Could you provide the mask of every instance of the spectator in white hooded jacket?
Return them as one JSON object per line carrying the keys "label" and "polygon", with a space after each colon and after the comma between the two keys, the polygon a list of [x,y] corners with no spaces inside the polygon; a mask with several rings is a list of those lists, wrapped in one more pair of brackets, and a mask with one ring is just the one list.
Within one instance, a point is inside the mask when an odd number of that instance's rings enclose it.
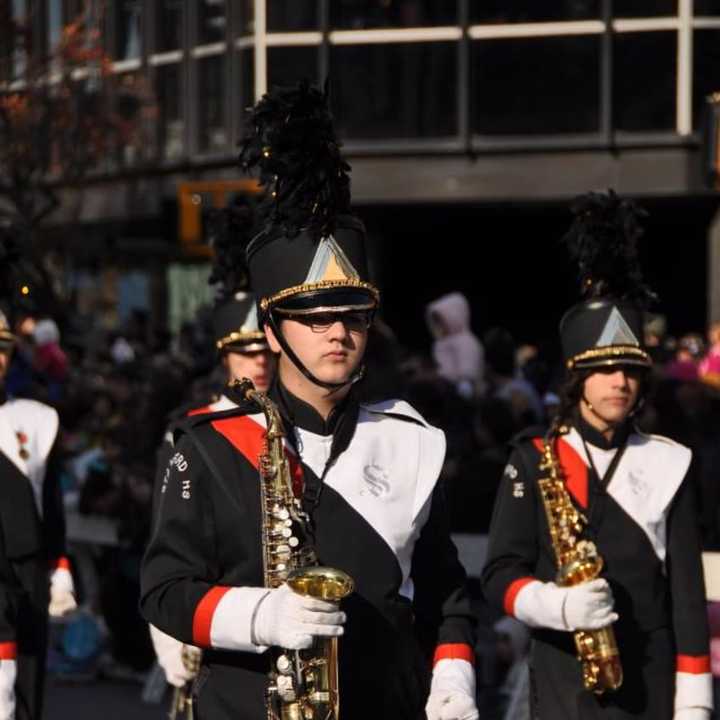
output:
{"label": "spectator in white hooded jacket", "polygon": [[467,398],[483,395],[484,389],[484,350],[481,343],[471,330],[471,316],[469,303],[464,295],[458,292],[453,292],[442,296],[428,305],[426,311],[426,322],[434,338],[433,355],[440,376],[454,383],[460,395]]}

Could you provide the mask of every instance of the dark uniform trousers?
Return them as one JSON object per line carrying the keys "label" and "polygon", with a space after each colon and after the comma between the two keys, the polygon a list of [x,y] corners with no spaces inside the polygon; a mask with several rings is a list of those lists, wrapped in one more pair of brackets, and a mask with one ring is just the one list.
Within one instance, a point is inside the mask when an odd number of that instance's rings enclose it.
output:
{"label": "dark uniform trousers", "polygon": [[[383,520],[357,508],[332,484],[333,469],[356,450],[356,429],[360,426],[371,447],[389,433],[431,433],[417,417],[372,415],[355,407],[347,410],[342,432],[336,431],[333,439],[307,434],[299,454],[310,453],[309,444],[335,446],[341,434],[345,439],[329,463],[325,478],[304,462],[292,461],[293,474],[317,490],[311,510],[315,547],[320,563],[346,571],[355,581],[355,592],[341,603],[348,619],[340,643],[341,714],[344,720],[415,720],[424,716],[433,652],[439,648],[473,644],[472,618],[464,586],[465,577],[449,535],[441,491],[433,488],[443,456],[431,458],[437,466],[422,509],[405,528],[401,523],[383,537],[375,525]],[[195,691],[199,720],[266,720],[265,697],[271,655],[212,647],[212,613],[226,588],[262,587],[260,481],[257,466],[264,435],[255,407],[244,405],[236,410],[188,418],[176,431],[175,453],[162,477],[155,529],[143,563],[141,608],[148,621],[179,640],[206,648]],[[382,512],[382,501],[393,497],[393,468],[387,468],[388,478],[376,467],[352,479],[362,501]],[[417,461],[397,446],[396,461],[408,464]],[[360,467],[373,465],[373,457],[357,458]],[[410,494],[405,505],[409,509],[416,499]]]}
{"label": "dark uniform trousers", "polygon": [[[602,575],[610,584],[620,619],[614,626],[624,672],[624,681],[621,689],[598,696],[584,690],[572,633],[545,629],[534,629],[530,656],[532,717],[541,720],[576,720],[645,718],[649,720],[672,720],[677,670],[704,674],[709,672],[708,631],[693,485],[686,478],[680,484],[665,512],[657,534],[666,548],[666,559],[662,563],[647,533],[613,496],[602,489],[593,469],[580,459],[579,455],[561,438],[560,459],[574,503],[591,521],[583,536],[594,540],[605,563]],[[556,565],[543,505],[538,486],[541,438],[523,437],[516,442],[500,488],[492,520],[487,561],[483,574],[484,591],[491,602],[513,615],[516,595],[532,580],[555,581]],[[634,482],[632,470],[626,473],[623,457],[611,482]],[[652,483],[663,483],[661,475],[650,478]],[[635,435],[635,442],[641,445],[644,439]]]}

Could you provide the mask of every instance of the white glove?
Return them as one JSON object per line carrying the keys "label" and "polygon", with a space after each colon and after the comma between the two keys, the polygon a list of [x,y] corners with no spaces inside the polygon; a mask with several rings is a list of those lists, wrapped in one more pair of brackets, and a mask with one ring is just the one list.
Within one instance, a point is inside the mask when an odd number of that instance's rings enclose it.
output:
{"label": "white glove", "polygon": [[15,683],[17,671],[15,660],[0,660],[0,720],[14,720],[15,716]]}
{"label": "white glove", "polygon": [[591,630],[605,627],[616,621],[619,616],[613,610],[614,601],[607,580],[597,579],[571,587],[562,587],[550,582],[546,583],[534,581],[522,588],[515,599],[514,611],[517,618],[531,627],[543,627],[562,631]]}
{"label": "white glove", "polygon": [[458,659],[445,659],[437,662],[433,670],[430,692],[425,708],[427,720],[478,720],[479,714],[476,704],[475,669],[469,661]]}
{"label": "white glove", "polygon": [[65,567],[59,567],[51,573],[50,580],[50,596],[49,613],[51,617],[59,618],[64,616],[77,609],[77,605],[74,592],[74,584],[71,572]]}
{"label": "white glove", "polygon": [[295,593],[289,586],[283,585],[269,591],[256,607],[252,633],[253,642],[257,645],[282,647],[292,649],[301,649],[308,648],[312,645],[314,637],[335,637],[343,634],[343,627],[346,617],[337,604],[315,599]]}
{"label": "white glove", "polygon": [[614,600],[609,584],[603,579],[598,579],[568,588],[564,603],[563,614],[568,630],[593,630],[605,627],[618,620],[619,616],[613,612]]}
{"label": "white glove", "polygon": [[[194,678],[194,673],[186,668],[182,658],[183,643],[164,633],[150,624],[150,632],[157,659],[165,674],[167,682],[174,687],[181,687]],[[199,653],[199,649],[192,647]]]}
{"label": "white glove", "polygon": [[710,720],[712,713],[710,709],[697,707],[691,707],[676,710],[673,716],[673,720]]}

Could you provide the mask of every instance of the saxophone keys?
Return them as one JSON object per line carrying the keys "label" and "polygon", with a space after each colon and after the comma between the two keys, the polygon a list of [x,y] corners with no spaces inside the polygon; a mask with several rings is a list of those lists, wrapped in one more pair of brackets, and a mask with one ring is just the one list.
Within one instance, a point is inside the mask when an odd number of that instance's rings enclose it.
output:
{"label": "saxophone keys", "polygon": [[283,654],[278,657],[276,663],[276,667],[279,673],[286,675],[291,674],[292,670],[292,663],[287,655]]}
{"label": "saxophone keys", "polygon": [[293,536],[288,539],[288,543],[291,548],[296,548],[299,544],[299,539]]}

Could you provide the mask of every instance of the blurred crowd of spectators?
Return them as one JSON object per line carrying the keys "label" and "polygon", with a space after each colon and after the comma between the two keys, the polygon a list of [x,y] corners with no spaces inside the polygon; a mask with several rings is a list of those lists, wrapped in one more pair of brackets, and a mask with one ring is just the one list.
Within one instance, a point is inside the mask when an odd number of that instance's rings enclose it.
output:
{"label": "blurred crowd of spectators", "polygon": [[[150,667],[153,657],[146,626],[137,612],[139,566],[150,529],[155,459],[172,411],[185,404],[203,404],[223,386],[213,349],[208,310],[174,337],[151,331],[147,317],[137,311],[120,333],[68,328],[62,338],[53,320],[24,317],[16,328],[21,338],[7,382],[10,394],[35,397],[59,408],[64,472],[62,480],[68,518],[68,531],[83,607],[103,624],[114,664],[140,675]],[[558,403],[557,390],[564,375],[558,344],[518,345],[507,328],[489,328],[479,337],[473,333],[469,305],[463,294],[452,293],[428,305],[425,315],[431,342],[426,353],[409,352],[399,344],[392,329],[379,318],[372,328],[366,358],[368,371],[358,390],[367,401],[395,395],[410,401],[430,422],[447,432],[448,450],[443,473],[453,533],[477,536],[487,532],[511,437],[528,426],[546,424]],[[695,333],[676,338],[669,335],[660,316],[648,321],[646,339],[655,360],[649,397],[636,418],[642,430],[669,435],[693,448],[696,462],[705,549],[720,549],[720,485],[713,476],[720,465],[720,323],[711,327],[706,335]],[[523,630],[491,614],[476,591],[481,627],[481,645],[492,648],[480,678],[493,692],[485,717],[503,717],[518,660],[528,642]]]}

